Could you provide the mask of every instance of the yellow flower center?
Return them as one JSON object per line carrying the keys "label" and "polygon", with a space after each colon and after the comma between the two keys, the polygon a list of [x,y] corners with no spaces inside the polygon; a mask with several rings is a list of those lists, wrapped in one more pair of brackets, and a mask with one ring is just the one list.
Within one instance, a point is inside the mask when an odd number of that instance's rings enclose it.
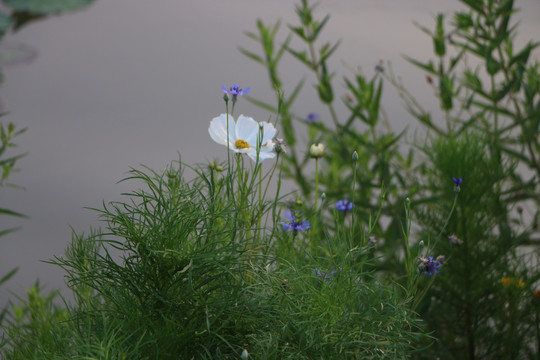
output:
{"label": "yellow flower center", "polygon": [[235,141],[235,147],[239,149],[245,149],[250,147],[249,143],[247,141],[240,139],[239,139]]}

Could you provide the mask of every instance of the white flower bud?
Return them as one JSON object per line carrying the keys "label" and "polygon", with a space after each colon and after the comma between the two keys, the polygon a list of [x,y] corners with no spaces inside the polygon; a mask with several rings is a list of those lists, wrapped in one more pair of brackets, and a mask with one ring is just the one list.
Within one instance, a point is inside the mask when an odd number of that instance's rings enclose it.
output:
{"label": "white flower bud", "polygon": [[247,360],[249,356],[248,351],[245,349],[244,349],[241,354],[241,359],[243,360]]}
{"label": "white flower bud", "polygon": [[323,156],[325,152],[325,148],[323,144],[321,143],[317,143],[310,146],[310,155],[315,158],[319,158]]}

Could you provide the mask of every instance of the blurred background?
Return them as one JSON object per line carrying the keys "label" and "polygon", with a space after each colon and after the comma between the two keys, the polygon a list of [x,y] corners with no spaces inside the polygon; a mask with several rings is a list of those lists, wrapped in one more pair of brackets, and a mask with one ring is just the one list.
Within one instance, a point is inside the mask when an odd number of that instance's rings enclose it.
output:
{"label": "blurred background", "polygon": [[[0,194],[1,206],[27,214],[27,219],[0,217],[0,228],[23,226],[20,230],[0,238],[0,276],[19,266],[19,271],[0,291],[0,307],[11,297],[10,292],[20,293],[38,279],[47,290],[65,288],[61,269],[42,262],[63,253],[71,237],[72,229],[82,234],[100,226],[96,212],[86,208],[101,208],[103,203],[122,199],[120,193],[138,188],[137,182],[118,183],[130,168],[145,165],[159,172],[180,155],[185,163],[194,164],[226,159],[224,149],[209,139],[208,130],[209,120],[225,111],[221,86],[236,83],[251,88],[250,96],[272,102],[274,98],[264,68],[240,54],[238,46],[260,54],[259,45],[244,35],[246,31],[255,32],[258,17],[268,24],[283,20],[278,37],[283,41],[289,33],[285,24],[297,22],[292,0],[200,0],[196,1],[96,0],[94,4],[82,11],[49,18],[29,25],[18,33],[6,36],[0,48],[0,54],[17,48],[27,55],[11,61],[4,55],[3,66],[5,79],[0,90],[1,111],[10,112],[1,120],[29,130],[15,140],[19,146],[14,153],[28,153],[17,165],[21,171],[12,175],[9,182],[22,186],[23,190],[3,188]],[[331,17],[323,34],[324,41],[342,40],[330,70],[336,71],[335,84],[343,83],[342,77],[359,68],[369,78],[380,60],[389,61],[406,86],[428,107],[437,108],[423,73],[403,59],[404,53],[421,60],[432,56],[432,41],[415,26],[413,21],[433,29],[435,13],[442,12],[448,15],[460,7],[458,0],[321,0],[316,12],[320,19],[330,12]],[[324,120],[329,116],[318,102],[307,71],[288,55],[282,61],[286,93],[304,76],[308,81],[294,111],[301,117],[315,111]],[[521,45],[532,39],[540,41],[540,0],[515,0],[516,7],[522,9],[514,18],[520,22],[517,44]],[[408,140],[413,139],[414,125],[394,90],[386,86],[383,96],[383,106],[392,128],[399,132],[410,124]],[[273,115],[240,99],[234,113],[248,115],[259,121],[273,119]],[[540,59],[538,50],[533,56]]]}

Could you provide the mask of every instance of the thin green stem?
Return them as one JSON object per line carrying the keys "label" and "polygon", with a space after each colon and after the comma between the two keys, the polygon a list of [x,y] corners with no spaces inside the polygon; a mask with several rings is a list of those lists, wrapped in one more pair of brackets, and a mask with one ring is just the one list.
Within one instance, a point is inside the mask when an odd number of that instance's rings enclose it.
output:
{"label": "thin green stem", "polygon": [[352,189],[351,200],[352,204],[351,219],[351,238],[352,238],[355,232],[355,217],[356,219],[355,203],[356,193],[355,195],[356,187],[356,183],[357,163],[358,153],[355,151],[352,156],[353,160],[353,178]]}
{"label": "thin green stem", "polygon": [[315,158],[315,193],[314,198],[315,196],[314,203],[314,210],[315,214],[317,214],[318,206],[318,189],[319,179],[318,162],[318,158],[319,157]]}
{"label": "thin green stem", "polygon": [[441,236],[445,231],[447,227],[457,204],[457,200],[459,195],[459,191],[455,191],[455,194],[453,203],[450,211],[448,215],[442,228],[437,236],[437,237],[433,246],[434,247],[435,247],[439,240]]}

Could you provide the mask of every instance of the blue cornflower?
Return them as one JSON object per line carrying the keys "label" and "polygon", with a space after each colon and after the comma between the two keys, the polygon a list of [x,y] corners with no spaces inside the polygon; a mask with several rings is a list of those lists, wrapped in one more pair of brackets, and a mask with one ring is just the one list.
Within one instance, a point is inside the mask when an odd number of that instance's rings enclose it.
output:
{"label": "blue cornflower", "polygon": [[354,205],[351,201],[345,199],[343,200],[339,200],[336,204],[335,206],[336,210],[341,211],[344,213],[351,210],[352,209]]}
{"label": "blue cornflower", "polygon": [[439,273],[438,268],[439,270],[442,266],[443,261],[444,263],[444,257],[440,256],[436,259],[435,259],[431,256],[427,257],[429,258],[419,258],[420,263],[423,265],[423,270],[424,274],[431,276],[435,275]]}
{"label": "blue cornflower", "polygon": [[308,123],[315,123],[318,119],[319,121],[320,116],[318,114],[314,113],[309,113],[306,118],[305,121]]}
{"label": "blue cornflower", "polygon": [[328,284],[330,284],[333,279],[333,277],[337,272],[336,270],[332,270],[330,274],[329,274],[324,271],[322,271],[318,268],[316,268],[312,270],[312,273],[322,280],[323,280]]}
{"label": "blue cornflower", "polygon": [[290,221],[288,223],[282,222],[281,224],[284,231],[292,230],[294,235],[295,234],[299,231],[304,231],[310,228],[311,228],[310,222],[306,220],[301,221],[303,222],[296,221],[296,217],[293,212],[289,210],[284,215],[285,218]]}
{"label": "blue cornflower", "polygon": [[458,178],[452,177],[454,183],[456,187],[459,187],[463,180],[462,178]]}
{"label": "blue cornflower", "polygon": [[233,84],[229,89],[224,85],[222,85],[222,90],[226,93],[230,95],[234,98],[238,97],[236,96],[241,96],[245,94],[249,93],[250,89],[248,86],[246,89],[241,89],[238,84]]}

